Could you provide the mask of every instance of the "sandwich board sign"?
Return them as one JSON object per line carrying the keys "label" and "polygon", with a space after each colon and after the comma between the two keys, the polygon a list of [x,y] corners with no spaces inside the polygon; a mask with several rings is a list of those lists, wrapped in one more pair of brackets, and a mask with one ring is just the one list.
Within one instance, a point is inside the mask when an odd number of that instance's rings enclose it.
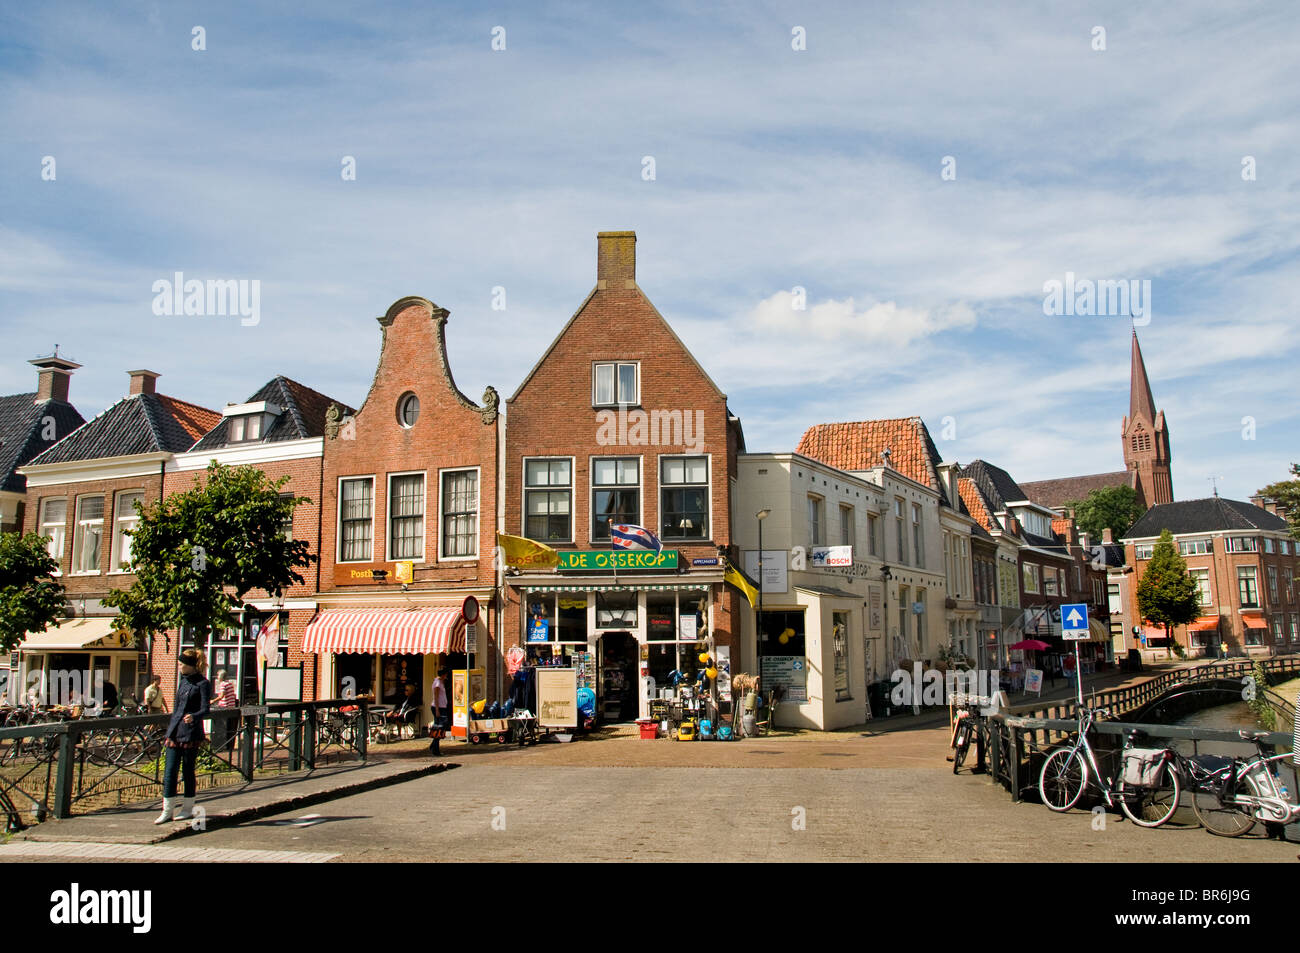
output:
{"label": "sandwich board sign", "polygon": [[1061,604],[1062,637],[1064,640],[1085,641],[1089,639],[1090,635],[1087,608],[1087,604]]}

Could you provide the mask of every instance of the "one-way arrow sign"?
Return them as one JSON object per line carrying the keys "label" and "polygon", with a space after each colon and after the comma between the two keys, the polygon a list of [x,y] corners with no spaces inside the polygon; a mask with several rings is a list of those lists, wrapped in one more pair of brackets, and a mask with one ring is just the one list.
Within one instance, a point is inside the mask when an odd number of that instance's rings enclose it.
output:
{"label": "one-way arrow sign", "polygon": [[1084,641],[1088,639],[1090,634],[1089,629],[1087,604],[1061,604],[1062,636],[1064,640]]}

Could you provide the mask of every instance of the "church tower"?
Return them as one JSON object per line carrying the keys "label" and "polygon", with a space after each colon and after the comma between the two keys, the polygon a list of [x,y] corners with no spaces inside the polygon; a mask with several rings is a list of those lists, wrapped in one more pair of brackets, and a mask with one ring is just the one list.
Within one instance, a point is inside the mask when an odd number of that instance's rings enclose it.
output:
{"label": "church tower", "polygon": [[1130,409],[1122,424],[1123,456],[1132,483],[1144,508],[1172,501],[1169,439],[1163,410],[1156,411],[1135,329],[1132,338]]}

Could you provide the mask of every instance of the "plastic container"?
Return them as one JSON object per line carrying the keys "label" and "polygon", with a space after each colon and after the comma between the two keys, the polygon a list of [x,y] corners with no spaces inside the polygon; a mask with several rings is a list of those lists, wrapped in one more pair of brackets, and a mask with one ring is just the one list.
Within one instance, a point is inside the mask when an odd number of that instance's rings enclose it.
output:
{"label": "plastic container", "polygon": [[658,736],[658,723],[652,720],[638,720],[638,724],[640,731],[640,740],[656,740]]}

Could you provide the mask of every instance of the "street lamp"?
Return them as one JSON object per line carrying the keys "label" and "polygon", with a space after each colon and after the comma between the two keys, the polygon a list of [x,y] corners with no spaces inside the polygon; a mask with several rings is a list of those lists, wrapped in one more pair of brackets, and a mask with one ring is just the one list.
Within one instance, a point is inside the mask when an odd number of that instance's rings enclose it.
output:
{"label": "street lamp", "polygon": [[762,528],[763,522],[770,514],[770,508],[765,507],[756,513],[756,519],[758,523],[758,559],[759,591],[759,603],[756,615],[756,662],[761,676],[761,662],[757,661],[761,651],[762,630],[761,630],[763,607],[764,575],[762,538]]}

